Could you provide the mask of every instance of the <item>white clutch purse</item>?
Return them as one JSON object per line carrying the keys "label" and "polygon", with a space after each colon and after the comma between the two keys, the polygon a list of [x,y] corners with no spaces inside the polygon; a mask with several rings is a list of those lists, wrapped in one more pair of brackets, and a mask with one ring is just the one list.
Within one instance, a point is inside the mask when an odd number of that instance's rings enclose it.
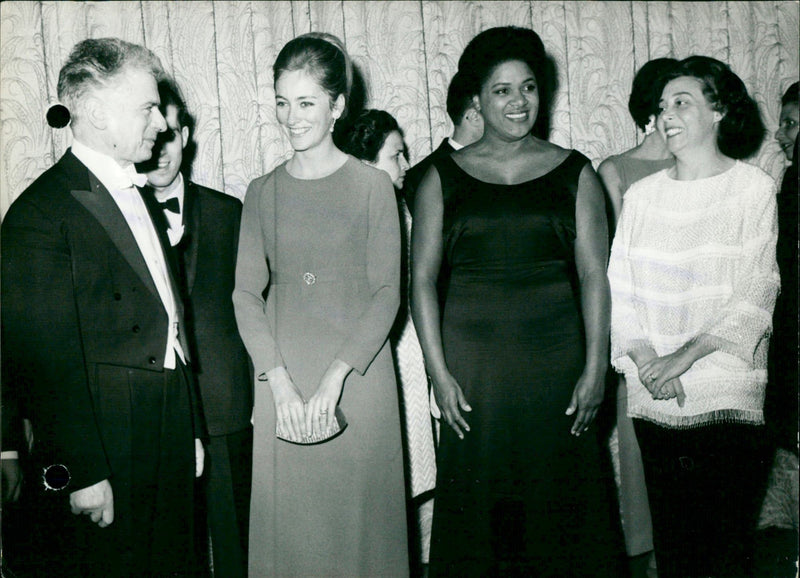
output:
{"label": "white clutch purse", "polygon": [[293,438],[288,431],[281,429],[280,424],[276,424],[276,437],[282,440],[292,443],[302,445],[309,445],[322,443],[331,439],[341,434],[347,426],[347,421],[340,407],[337,405],[335,411],[333,424],[328,431],[314,435],[302,438]]}

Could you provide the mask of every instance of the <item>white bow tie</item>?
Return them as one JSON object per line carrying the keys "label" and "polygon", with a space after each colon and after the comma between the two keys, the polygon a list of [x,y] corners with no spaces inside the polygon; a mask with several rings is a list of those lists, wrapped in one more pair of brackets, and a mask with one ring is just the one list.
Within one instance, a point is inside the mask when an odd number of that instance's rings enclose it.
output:
{"label": "white bow tie", "polygon": [[130,177],[133,184],[138,187],[144,187],[147,183],[147,175],[138,173],[134,171],[131,171],[127,173]]}
{"label": "white bow tie", "polygon": [[132,171],[126,171],[122,174],[118,174],[109,184],[110,188],[116,190],[123,190],[131,188],[135,186],[141,188],[147,184],[147,176],[143,174],[139,174]]}

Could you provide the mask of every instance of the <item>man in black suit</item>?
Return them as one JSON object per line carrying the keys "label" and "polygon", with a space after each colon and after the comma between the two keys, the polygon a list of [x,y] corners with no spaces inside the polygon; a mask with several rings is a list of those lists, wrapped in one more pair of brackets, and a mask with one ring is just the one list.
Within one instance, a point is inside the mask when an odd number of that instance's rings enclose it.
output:
{"label": "man in black suit", "polygon": [[198,185],[183,177],[182,168],[187,175],[191,157],[186,148],[191,142],[192,119],[178,88],[170,79],[158,83],[162,109],[168,130],[159,136],[151,160],[138,166],[147,174],[152,193],[163,208],[162,226],[167,230],[181,276],[187,315],[188,337],[210,437],[207,449],[208,469],[205,489],[208,529],[212,547],[214,576],[227,578],[245,578],[247,574],[247,547],[252,456],[252,379],[248,355],[238,332],[231,295],[234,287],[239,228],[242,204],[234,197]]}
{"label": "man in black suit", "polygon": [[202,474],[205,428],[197,389],[185,364],[190,359],[179,288],[165,257],[166,240],[151,220],[160,210],[137,189],[147,180],[135,172],[134,163],[149,159],[157,135],[167,127],[158,107],[157,79],[164,75],[158,58],[146,48],[113,38],[83,40],[74,47],[58,76],[58,96],[71,112],[72,147],[16,199],[2,223],[2,339],[3,399],[12,401],[20,417],[31,420],[34,440],[30,458],[40,475],[24,483],[22,504],[30,510],[33,530],[19,550],[19,574],[71,576],[188,576],[193,563],[193,478]]}
{"label": "man in black suit", "polygon": [[461,75],[456,73],[448,87],[447,100],[447,113],[454,125],[454,131],[452,137],[443,139],[438,148],[406,172],[404,183],[403,192],[407,205],[412,216],[414,212],[414,201],[417,189],[428,169],[436,158],[448,155],[455,151],[476,142],[483,134],[483,118],[472,96],[465,90]]}

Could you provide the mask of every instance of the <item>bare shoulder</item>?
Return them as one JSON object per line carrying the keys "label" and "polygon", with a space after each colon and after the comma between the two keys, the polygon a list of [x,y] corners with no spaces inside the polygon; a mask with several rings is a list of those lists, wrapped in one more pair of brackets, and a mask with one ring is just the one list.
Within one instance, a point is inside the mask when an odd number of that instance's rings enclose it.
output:
{"label": "bare shoulder", "polygon": [[533,151],[551,155],[555,158],[564,158],[572,152],[572,149],[568,149],[549,141],[536,138],[532,139]]}
{"label": "bare shoulder", "polygon": [[612,155],[601,162],[598,167],[597,172],[604,180],[611,178],[618,179],[619,173],[617,166],[618,159],[620,155]]}

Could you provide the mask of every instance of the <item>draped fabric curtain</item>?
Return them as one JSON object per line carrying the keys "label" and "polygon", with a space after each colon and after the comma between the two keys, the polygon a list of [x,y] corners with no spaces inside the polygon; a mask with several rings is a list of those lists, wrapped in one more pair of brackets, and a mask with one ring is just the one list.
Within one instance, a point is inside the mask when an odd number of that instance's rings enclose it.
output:
{"label": "draped fabric curtain", "polygon": [[328,31],[342,38],[365,80],[369,107],[385,109],[395,116],[404,130],[412,164],[431,151],[452,129],[446,113],[446,90],[465,44],[480,31],[496,25],[521,25],[537,30],[557,65],[558,87],[552,108],[551,141],[583,152],[596,163],[635,145],[639,136],[626,108],[634,71],[651,58],[705,54],[729,63],[757,101],[770,134],[753,161],[777,179],[785,166],[782,154],[770,135],[776,131],[782,92],[798,78],[798,2],[442,1],[208,1],[170,2],[145,0],[122,2],[7,1],[0,3],[0,214],[4,215],[14,197],[61,156],[72,138],[68,129],[50,130],[45,121],[45,111],[57,98],[55,89],[60,68],[74,43],[88,37],[116,36],[152,48],[181,86],[196,120],[194,180],[243,199],[248,181],[272,169],[290,154],[290,148],[275,119],[272,66],[279,49],[292,37],[311,30]]}

